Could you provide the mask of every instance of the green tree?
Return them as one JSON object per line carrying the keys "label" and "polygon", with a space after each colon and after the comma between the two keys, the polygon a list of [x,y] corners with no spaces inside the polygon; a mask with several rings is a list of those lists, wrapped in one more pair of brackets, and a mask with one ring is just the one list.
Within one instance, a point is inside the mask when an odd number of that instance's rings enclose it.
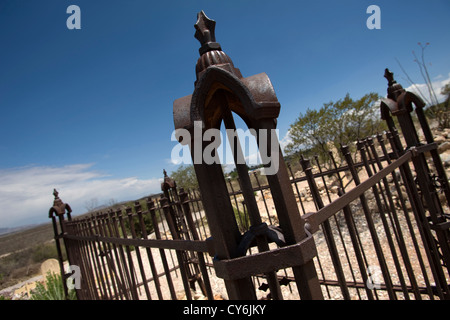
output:
{"label": "green tree", "polygon": [[443,87],[441,89],[441,94],[443,95],[447,95],[446,101],[448,106],[448,102],[450,99],[450,83],[448,83]]}
{"label": "green tree", "polygon": [[185,190],[190,189],[198,189],[198,184],[196,175],[195,170],[193,165],[182,165],[176,170],[171,172],[169,176],[173,179],[174,179],[176,183],[178,188],[184,188]]}
{"label": "green tree", "polygon": [[339,148],[341,144],[349,145],[353,142],[370,136],[384,129],[384,124],[381,120],[379,114],[379,104],[377,103],[381,98],[377,93],[370,93],[357,100],[353,100],[348,93],[344,98],[334,102],[325,103],[320,109],[307,109],[305,113],[301,113],[295,122],[291,124],[289,134],[292,142],[286,146],[285,151],[288,155],[301,152],[307,156],[318,155],[322,161],[328,158],[328,153],[333,148]]}
{"label": "green tree", "polygon": [[319,109],[307,109],[305,113],[300,113],[298,118],[290,127],[289,134],[292,142],[287,145],[285,149],[286,153],[290,154],[301,151],[322,155],[328,152],[328,148],[327,144],[332,138],[332,130],[325,124],[333,122],[333,113],[331,109],[332,103],[322,105],[324,106]]}

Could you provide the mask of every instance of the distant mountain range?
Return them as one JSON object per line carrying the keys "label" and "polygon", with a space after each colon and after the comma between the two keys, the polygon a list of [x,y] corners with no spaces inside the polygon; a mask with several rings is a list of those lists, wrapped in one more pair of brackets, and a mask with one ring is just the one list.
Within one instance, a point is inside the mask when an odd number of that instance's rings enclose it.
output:
{"label": "distant mountain range", "polygon": [[[158,196],[158,197],[162,194],[160,193],[155,193],[157,194],[152,194],[141,198],[136,200],[131,200],[123,201],[116,203],[112,206],[108,205],[101,205],[94,208],[89,212],[87,212],[80,214],[74,215],[72,212],[72,217],[80,217],[91,214],[91,213],[101,211],[108,211],[109,208],[123,206],[127,204],[133,203],[140,200],[146,199],[149,197],[154,197]],[[21,231],[41,225],[48,223],[49,222],[41,222],[39,223],[38,223],[26,225],[15,227],[10,228],[0,227],[0,236],[1,236],[12,233]]]}
{"label": "distant mountain range", "polygon": [[0,228],[0,236],[3,235],[19,231],[30,228],[35,226],[37,225],[25,225],[27,226],[22,226],[10,228]]}

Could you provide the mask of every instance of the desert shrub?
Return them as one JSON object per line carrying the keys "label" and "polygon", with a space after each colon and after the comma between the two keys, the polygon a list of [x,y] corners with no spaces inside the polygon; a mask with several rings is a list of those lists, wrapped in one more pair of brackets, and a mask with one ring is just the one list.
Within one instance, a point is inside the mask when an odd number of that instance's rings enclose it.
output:
{"label": "desert shrub", "polygon": [[31,251],[28,249],[23,251],[15,252],[0,259],[0,273],[2,276],[0,280],[0,285],[8,281],[12,277],[22,276],[26,275],[26,266],[30,265],[31,261],[30,262],[30,257]]}
{"label": "desert shrub", "polygon": [[[45,285],[42,283],[37,283],[36,288],[32,291],[30,299],[33,300],[65,300],[63,282],[61,275],[53,273],[48,272],[46,276],[46,280]],[[75,290],[69,290],[68,299],[71,300],[76,300]]]}
{"label": "desert shrub", "polygon": [[46,243],[48,244],[44,244],[38,245],[33,248],[32,255],[32,260],[35,262],[42,262],[48,259],[55,258],[53,259],[58,259],[57,249],[55,243]]}
{"label": "desert shrub", "polygon": [[233,209],[235,216],[236,221],[240,232],[243,233],[247,231],[249,229],[250,225],[250,221],[248,213],[243,212],[239,210],[233,206]]}
{"label": "desert shrub", "polygon": [[[4,257],[0,258],[0,288],[3,288],[13,284],[18,281],[35,274],[39,273],[41,263],[48,259],[54,258],[58,259],[57,251],[55,243],[51,242],[52,243],[40,244],[14,252]],[[66,255],[64,246],[62,246],[63,259],[66,259]]]}

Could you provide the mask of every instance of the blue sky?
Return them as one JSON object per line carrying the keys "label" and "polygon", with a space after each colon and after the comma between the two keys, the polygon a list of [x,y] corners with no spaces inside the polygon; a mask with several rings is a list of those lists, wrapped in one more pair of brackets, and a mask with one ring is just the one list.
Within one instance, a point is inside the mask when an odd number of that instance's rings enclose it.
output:
{"label": "blue sky", "polygon": [[[413,1],[379,1],[373,0],[309,1],[223,0],[141,1],[65,0],[51,1],[0,0],[0,228],[46,221],[48,209],[53,201],[52,190],[57,187],[62,199],[70,204],[76,213],[84,213],[86,201],[96,198],[99,205],[112,198],[118,201],[133,199],[159,191],[163,168],[170,172],[178,168],[169,161],[174,143],[171,139],[173,128],[172,104],[175,99],[193,93],[199,44],[194,37],[196,15],[201,9],[216,22],[216,39],[245,77],[264,72],[270,77],[282,107],[278,123],[280,137],[284,138],[290,125],[301,112],[344,97],[348,92],[353,99],[370,92],[386,95],[386,81],[383,77],[384,69],[388,66],[405,88],[409,86],[396,61],[398,59],[414,81],[421,85],[423,81],[411,51],[421,52],[417,42],[430,43],[426,52],[430,75],[437,88],[448,81],[450,72],[449,0]],[[73,4],[81,8],[81,30],[70,30],[66,27],[67,7]],[[368,30],[366,8],[373,3],[381,8],[381,29]]]}

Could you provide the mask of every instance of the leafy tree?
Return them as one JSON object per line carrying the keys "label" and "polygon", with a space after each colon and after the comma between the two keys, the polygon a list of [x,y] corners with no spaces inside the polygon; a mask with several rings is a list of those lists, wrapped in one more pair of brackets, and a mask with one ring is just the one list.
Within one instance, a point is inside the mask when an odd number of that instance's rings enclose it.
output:
{"label": "leafy tree", "polygon": [[353,142],[370,136],[384,129],[384,124],[381,120],[379,114],[378,102],[381,98],[377,93],[368,93],[358,100],[354,100],[347,94],[344,98],[334,102],[325,103],[320,109],[312,109],[308,108],[305,113],[301,113],[295,122],[291,124],[289,132],[292,142],[286,146],[285,151],[288,154],[292,154],[302,151],[306,156],[317,155],[323,161],[328,159],[328,153],[334,148],[339,148],[341,144],[349,145]]}
{"label": "leafy tree", "polygon": [[184,188],[185,190],[192,189],[198,189],[198,184],[196,175],[195,170],[193,165],[182,165],[176,170],[171,172],[169,176],[173,179],[174,179],[176,183],[178,188]]}
{"label": "leafy tree", "polygon": [[441,94],[443,95],[447,95],[446,101],[448,104],[448,102],[450,98],[450,83],[447,83],[441,90]]}
{"label": "leafy tree", "polygon": [[297,152],[301,150],[307,153],[314,153],[322,155],[328,151],[327,142],[332,140],[332,130],[326,125],[333,122],[333,113],[331,109],[332,103],[322,105],[323,107],[319,109],[307,109],[305,114],[301,113],[296,121],[292,124],[291,124],[289,132],[292,142],[287,145],[285,149],[286,153],[289,154]]}

